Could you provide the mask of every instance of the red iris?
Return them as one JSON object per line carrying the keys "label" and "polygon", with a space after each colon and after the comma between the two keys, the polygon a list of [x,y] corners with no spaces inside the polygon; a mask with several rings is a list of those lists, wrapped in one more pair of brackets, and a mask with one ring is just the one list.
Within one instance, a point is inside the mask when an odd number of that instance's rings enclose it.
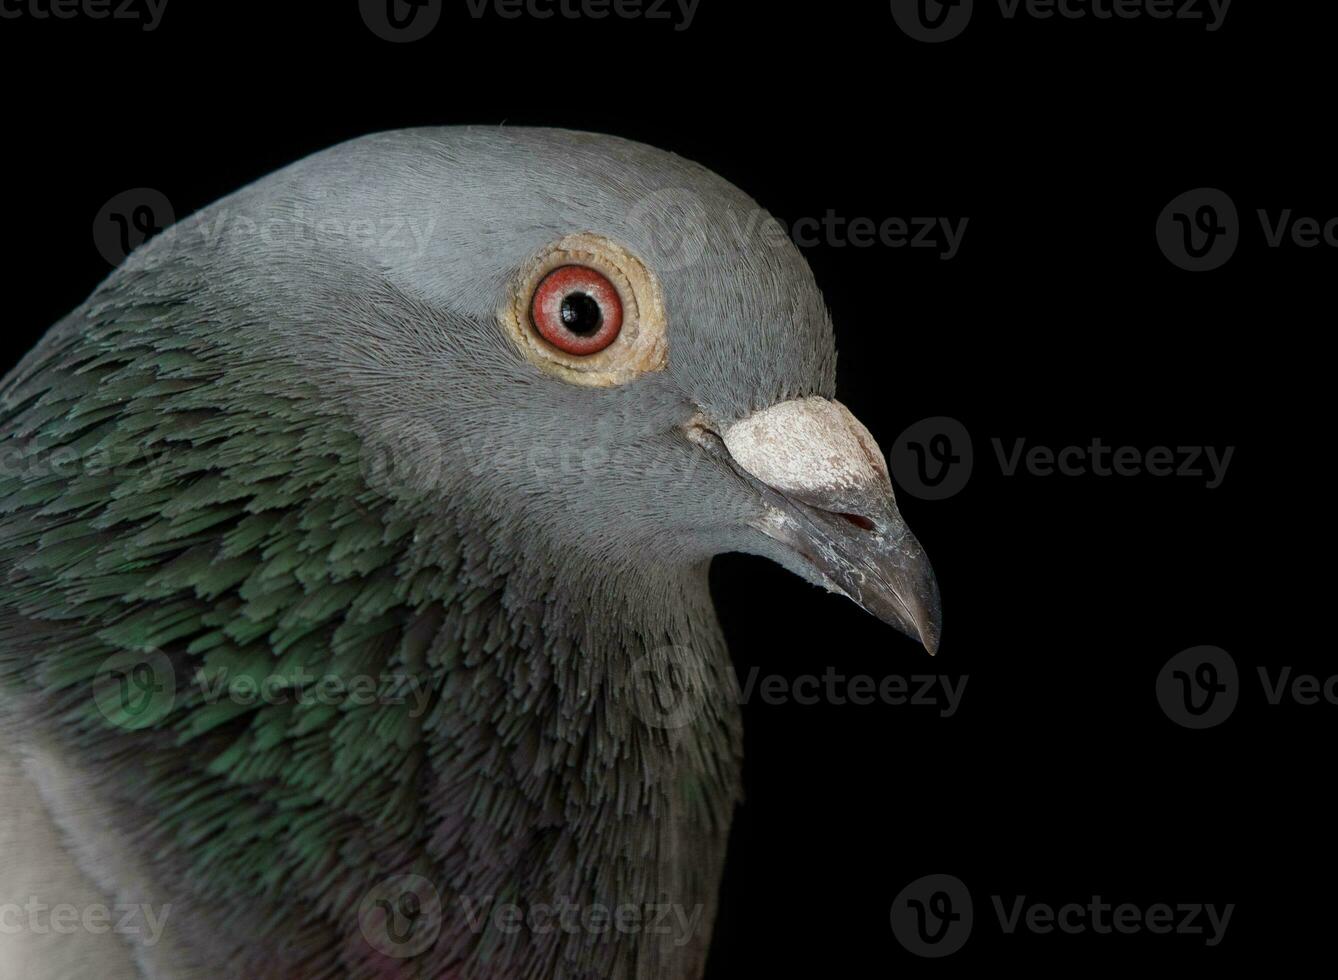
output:
{"label": "red iris", "polygon": [[555,269],[546,276],[536,289],[531,306],[531,315],[534,326],[546,341],[566,353],[579,356],[594,354],[608,347],[618,337],[623,321],[623,307],[617,290],[607,277],[592,268],[567,264]]}

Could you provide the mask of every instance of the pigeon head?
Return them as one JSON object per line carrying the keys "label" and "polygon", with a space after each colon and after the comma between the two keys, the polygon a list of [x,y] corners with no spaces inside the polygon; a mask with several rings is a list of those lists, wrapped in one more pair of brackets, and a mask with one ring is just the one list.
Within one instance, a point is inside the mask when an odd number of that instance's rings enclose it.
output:
{"label": "pigeon head", "polygon": [[236,355],[319,378],[323,400],[357,425],[368,480],[413,510],[419,522],[468,520],[522,564],[579,555],[603,588],[648,568],[701,568],[713,554],[736,550],[768,556],[813,583],[842,594],[936,650],[940,607],[930,565],[897,511],[884,458],[871,434],[834,398],[835,347],[830,319],[810,270],[794,245],[753,200],[713,173],[669,153],[616,138],[550,129],[409,130],[364,138],[311,157],[211,207],[131,258],[131,270],[169,255],[208,264],[209,289],[236,314],[222,339]]}
{"label": "pigeon head", "polygon": [[[936,648],[940,605],[928,561],[898,514],[884,457],[870,434],[834,397],[834,331],[807,264],[756,204],[717,176],[665,152],[607,137],[544,130],[440,129],[374,135],[312,156],[217,202],[145,244],[0,382],[0,720],[43,753],[48,801],[101,881],[146,882],[183,909],[171,939],[148,951],[155,975],[691,978],[701,976],[741,771],[739,689],[710,600],[706,571],[712,555],[735,550],[767,556]],[[504,897],[591,909],[671,903],[693,922],[686,935],[618,935],[504,928],[476,910]],[[390,930],[384,910],[413,907],[429,929]]]}

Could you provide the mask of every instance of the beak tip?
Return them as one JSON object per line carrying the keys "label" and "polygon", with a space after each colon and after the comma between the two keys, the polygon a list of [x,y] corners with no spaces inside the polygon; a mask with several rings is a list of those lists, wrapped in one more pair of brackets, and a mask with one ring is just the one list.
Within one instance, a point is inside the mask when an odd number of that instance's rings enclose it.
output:
{"label": "beak tip", "polygon": [[921,597],[921,602],[913,605],[911,619],[915,632],[925,649],[931,657],[937,654],[941,644],[942,616],[937,584],[929,572],[929,583],[928,594]]}
{"label": "beak tip", "polygon": [[931,657],[936,656],[940,646],[940,638],[938,629],[919,629],[919,637],[924,648]]}

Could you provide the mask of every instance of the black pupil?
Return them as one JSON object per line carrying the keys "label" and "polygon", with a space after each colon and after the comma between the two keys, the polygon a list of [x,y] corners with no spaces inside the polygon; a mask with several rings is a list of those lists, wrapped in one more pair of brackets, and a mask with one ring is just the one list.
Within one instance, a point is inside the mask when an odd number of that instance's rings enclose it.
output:
{"label": "black pupil", "polygon": [[598,302],[589,294],[582,292],[572,292],[565,296],[561,304],[560,313],[564,325],[570,332],[582,336],[592,334],[599,330],[603,322],[602,311]]}

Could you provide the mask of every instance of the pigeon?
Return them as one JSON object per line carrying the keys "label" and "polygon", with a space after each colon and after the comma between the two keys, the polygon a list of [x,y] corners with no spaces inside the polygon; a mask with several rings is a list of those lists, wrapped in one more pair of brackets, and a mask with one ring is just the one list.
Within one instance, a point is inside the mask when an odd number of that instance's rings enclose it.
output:
{"label": "pigeon", "polygon": [[[862,607],[936,652],[941,634],[939,592],[924,552],[898,513],[885,457],[871,434],[836,398],[833,323],[805,259],[752,199],[707,169],[666,151],[610,136],[546,129],[451,127],[376,133],[315,154],[226,197],[143,244],[78,308],[54,326],[0,384],[0,860],[4,863],[0,976],[184,978],[697,978],[704,972],[732,815],[741,795],[741,694],[707,586],[711,557],[728,551],[761,555]],[[54,911],[63,903],[94,919],[61,934]]]}

